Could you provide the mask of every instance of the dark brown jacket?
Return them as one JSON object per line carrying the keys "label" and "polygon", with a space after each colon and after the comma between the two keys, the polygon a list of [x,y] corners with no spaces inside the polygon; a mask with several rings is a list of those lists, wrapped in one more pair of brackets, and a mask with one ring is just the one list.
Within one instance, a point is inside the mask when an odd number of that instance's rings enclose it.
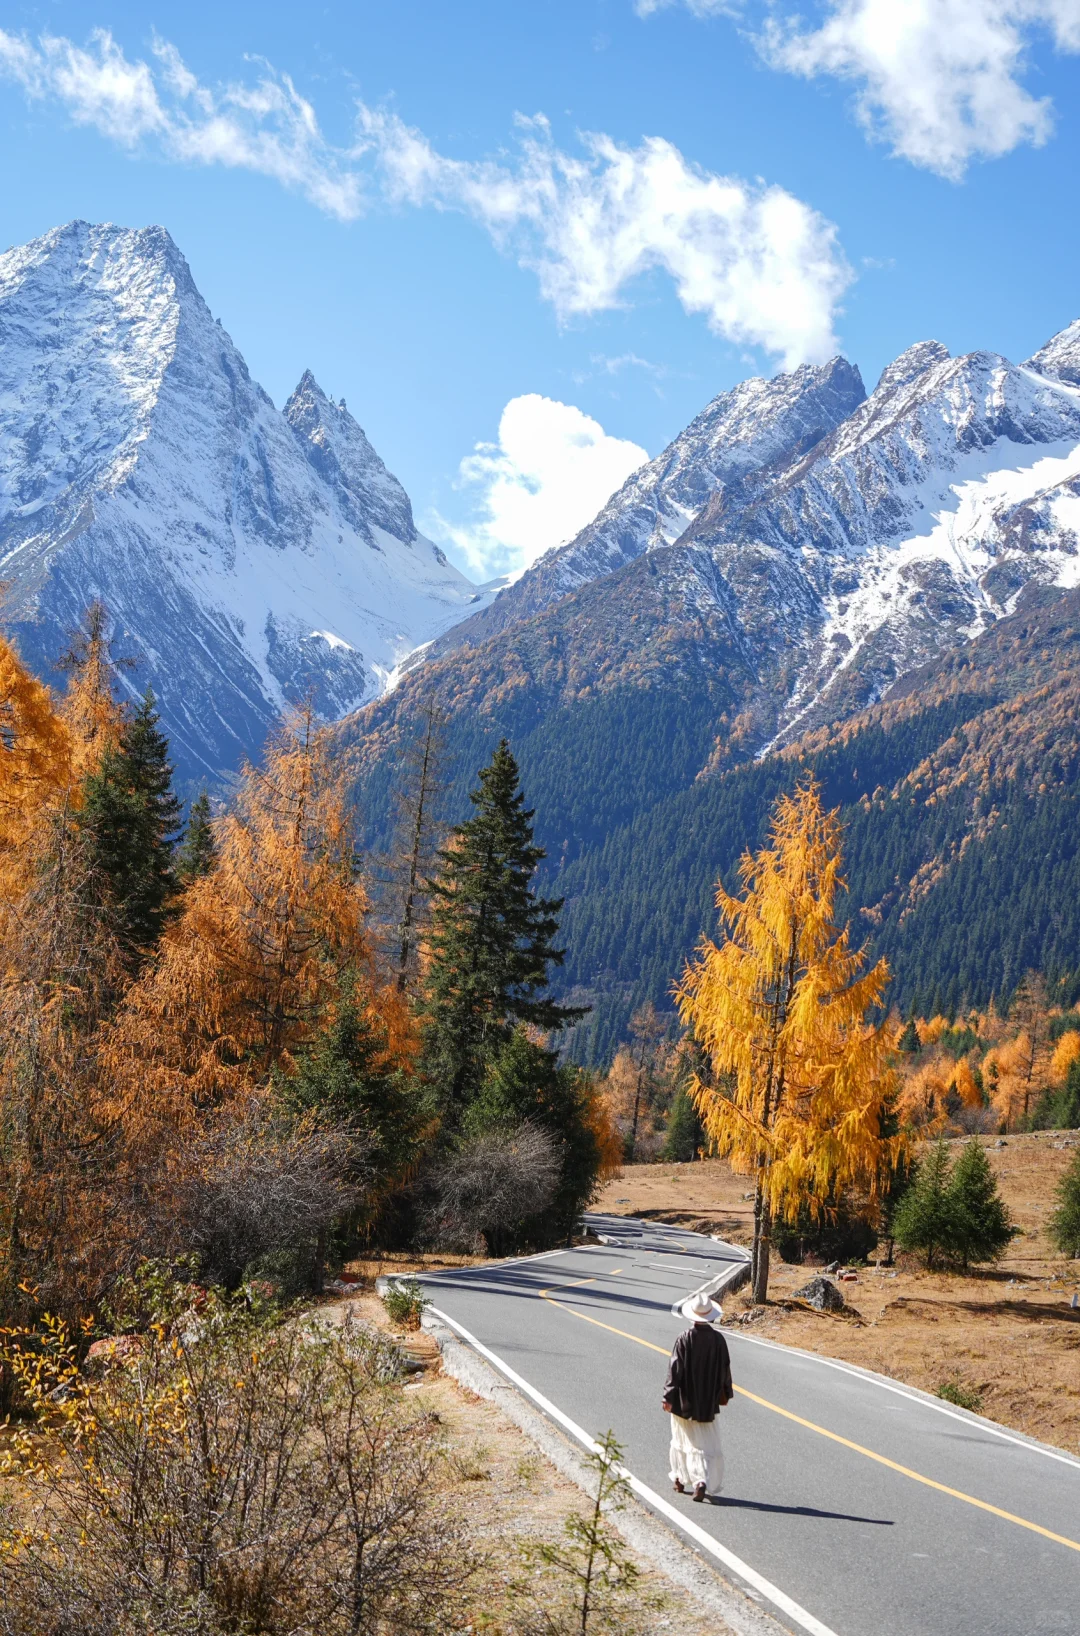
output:
{"label": "dark brown jacket", "polygon": [[702,1422],[712,1421],[719,1408],[731,1401],[733,1390],[729,1353],[725,1338],[719,1331],[705,1324],[695,1324],[678,1338],[673,1349],[663,1396],[663,1404],[681,1418]]}

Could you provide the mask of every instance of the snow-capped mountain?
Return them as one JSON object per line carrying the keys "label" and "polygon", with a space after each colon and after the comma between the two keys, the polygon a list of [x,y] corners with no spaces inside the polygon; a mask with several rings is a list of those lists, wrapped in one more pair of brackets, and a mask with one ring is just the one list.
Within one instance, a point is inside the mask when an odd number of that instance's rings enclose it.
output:
{"label": "snow-capped mountain", "polygon": [[306,373],[282,414],[249,375],[244,359],[200,297],[181,252],[162,228],[135,230],[75,222],[0,256],[0,579],[8,584],[3,618],[27,660],[46,676],[90,601],[100,597],[117,629],[117,646],[140,661],[128,685],[154,688],[182,775],[190,781],[227,772],[258,748],[281,706],[310,693],[325,716],[338,717],[376,695],[404,657],[488,600],[415,528],[409,499],[342,403],[333,403]]}
{"label": "snow-capped mountain", "polygon": [[[450,706],[515,736],[536,731],[553,711],[593,710],[602,696],[674,694],[691,701],[699,720],[716,719],[695,769],[705,774],[814,726],[839,720],[881,697],[899,677],[978,636],[1013,609],[1027,586],[1080,587],[1080,327],[1077,321],[1019,367],[988,351],[953,359],[937,341],[917,343],[887,367],[869,399],[855,370],[841,359],[767,382],[753,381],[715,400],[658,459],[636,472],[575,541],[549,554],[492,604],[441,639],[400,692],[359,718],[354,731],[372,759],[403,730],[416,694],[436,687]],[[620,782],[613,762],[602,777]]]}
{"label": "snow-capped mountain", "polygon": [[864,401],[865,391],[859,370],[839,356],[822,366],[806,366],[770,379],[752,378],[717,396],[657,457],[634,472],[591,522],[567,544],[552,549],[476,618],[471,619],[439,648],[480,641],[511,623],[545,609],[567,593],[591,581],[618,571],[647,552],[674,543],[713,495],[724,494],[729,513],[748,504],[775,471],[814,446]]}
{"label": "snow-capped mountain", "polygon": [[731,514],[718,492],[682,537],[708,549],[735,596],[744,629],[755,645],[786,643],[800,650],[788,698],[778,701],[778,721],[785,732],[809,721],[832,719],[880,695],[898,675],[984,630],[1014,607],[1019,594],[1031,582],[1068,588],[1080,583],[1080,392],[1068,377],[1080,361],[1080,325],[1074,325],[1019,368],[994,353],[978,352],[954,360],[938,342],[920,343],[888,366],[872,396],[809,453],[778,474],[750,505]]}

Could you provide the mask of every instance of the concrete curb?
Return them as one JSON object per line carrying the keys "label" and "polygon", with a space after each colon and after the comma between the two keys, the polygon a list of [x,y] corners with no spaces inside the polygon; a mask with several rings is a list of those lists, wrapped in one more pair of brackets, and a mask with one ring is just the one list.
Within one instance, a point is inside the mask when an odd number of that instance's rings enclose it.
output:
{"label": "concrete curb", "polygon": [[[753,1601],[752,1596],[726,1579],[707,1558],[677,1536],[669,1524],[660,1520],[634,1495],[616,1515],[617,1529],[635,1552],[684,1590],[711,1614],[721,1619],[735,1636],[788,1636],[786,1629]],[[474,1394],[495,1404],[537,1447],[562,1475],[587,1494],[594,1492],[594,1476],[581,1451],[481,1357],[429,1311],[421,1319],[423,1329],[431,1334],[440,1348],[445,1372]]]}

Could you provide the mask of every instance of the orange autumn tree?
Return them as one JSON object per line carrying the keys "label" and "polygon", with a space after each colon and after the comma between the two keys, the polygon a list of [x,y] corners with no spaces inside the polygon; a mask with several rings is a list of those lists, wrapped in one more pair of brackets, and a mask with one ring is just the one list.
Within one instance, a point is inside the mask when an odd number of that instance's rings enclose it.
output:
{"label": "orange autumn tree", "polygon": [[377,990],[365,924],[368,905],[359,872],[344,769],[334,759],[327,729],[318,727],[309,708],[288,718],[269,744],[261,767],[245,767],[232,808],[214,823],[216,861],[211,872],[188,885],[178,919],[166,930],[153,965],[130,989],[108,1044],[107,1058],[135,1119],[144,1116],[147,1090],[156,1116],[179,1126],[266,1084],[274,1068],[287,1074],[346,984],[351,995],[360,982],[366,1002],[377,1009],[388,1056],[405,1062],[413,1046],[405,1002],[388,989]]}
{"label": "orange autumn tree", "polygon": [[795,1220],[804,1206],[818,1220],[837,1191],[856,1188],[875,1201],[898,1157],[904,1139],[884,1136],[895,1078],[886,1061],[890,1043],[884,1024],[876,1027],[865,1018],[882,1000],[889,974],[884,960],[865,972],[865,956],[834,923],[834,906],[841,879],[841,829],[836,816],[823,810],[818,786],[810,781],[776,803],[767,846],[740,861],[743,896],[734,898],[719,884],[715,900],[728,935],[720,945],[708,939],[674,991],[681,1014],[708,1056],[714,1083],[695,1077],[691,1091],[714,1150],[755,1179],[752,1297],[756,1303],[766,1300],[773,1221]]}
{"label": "orange autumn tree", "polygon": [[116,1235],[116,1217],[104,1195],[115,1165],[112,1133],[98,1106],[93,1063],[95,1033],[121,982],[118,950],[93,909],[92,862],[79,823],[83,774],[93,766],[94,748],[108,717],[119,719],[108,680],[103,628],[91,634],[89,659],[74,670],[66,698],[59,701],[27,671],[10,645],[0,639],[0,1309],[10,1315],[35,1285],[48,1296],[52,1281],[91,1290],[102,1271],[98,1250]]}

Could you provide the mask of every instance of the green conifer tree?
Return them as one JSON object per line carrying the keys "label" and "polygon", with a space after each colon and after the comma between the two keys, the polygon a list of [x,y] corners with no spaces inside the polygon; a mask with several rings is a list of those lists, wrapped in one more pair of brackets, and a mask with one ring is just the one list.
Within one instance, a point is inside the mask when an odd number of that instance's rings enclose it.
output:
{"label": "green conifer tree", "polygon": [[947,1151],[943,1141],[937,1141],[917,1166],[912,1182],[897,1206],[892,1224],[893,1236],[904,1250],[920,1252],[924,1255],[927,1268],[933,1268],[941,1256],[951,1252],[956,1240],[955,1209],[949,1186],[951,1177]]}
{"label": "green conifer tree", "polygon": [[313,1113],[322,1125],[354,1130],[359,1138],[358,1154],[369,1181],[373,1213],[389,1190],[402,1179],[414,1159],[424,1130],[433,1120],[410,1079],[399,1070],[385,1066],[386,1036],[378,1020],[364,1004],[355,978],[346,978],[340,999],[326,1025],[299,1059],[294,1075],[276,1074],[275,1084],[280,1100],[291,1113]]}
{"label": "green conifer tree", "polygon": [[1008,1210],[998,1193],[997,1184],[985,1152],[975,1137],[964,1148],[952,1171],[948,1186],[947,1197],[952,1217],[952,1241],[946,1248],[959,1259],[965,1268],[971,1263],[998,1260],[1019,1230],[1012,1224]]}
{"label": "green conifer tree", "polygon": [[205,789],[191,805],[183,837],[176,856],[176,875],[181,886],[188,886],[192,881],[210,874],[216,861],[216,844],[214,839],[209,798]]}
{"label": "green conifer tree", "polygon": [[1080,1257],[1080,1150],[1073,1157],[1069,1166],[1058,1182],[1056,1192],[1058,1203],[1048,1222],[1048,1231],[1052,1241],[1060,1252],[1070,1257]]}
{"label": "green conifer tree", "polygon": [[920,1050],[920,1042],[914,1015],[908,1021],[898,1041],[898,1049],[909,1054],[917,1054]]}
{"label": "green conifer tree", "polygon": [[600,1156],[596,1138],[587,1119],[587,1099],[583,1071],[571,1065],[560,1065],[555,1052],[530,1040],[523,1027],[512,1031],[498,1054],[490,1062],[481,1088],[466,1113],[463,1130],[468,1137],[494,1129],[511,1129],[527,1120],[547,1132],[561,1148],[562,1163],[559,1186],[542,1223],[537,1223],[531,1237],[535,1243],[565,1242],[593,1194],[599,1172]]}
{"label": "green conifer tree", "polygon": [[90,840],[92,864],[100,887],[101,905],[132,965],[136,967],[158,940],[176,890],[174,853],[180,805],[172,790],[172,771],[168,757],[168,741],[159,729],[153,693],[148,689],[137,711],[124,722],[115,745],[107,748],[96,771],[86,777],[81,821]]}
{"label": "green conifer tree", "polygon": [[668,1119],[662,1156],[668,1162],[687,1162],[696,1158],[705,1137],[695,1105],[684,1086],[679,1086],[675,1093]]}
{"label": "green conifer tree", "polygon": [[582,1010],[558,1005],[544,993],[549,983],[548,967],[562,963],[564,952],[554,946],[562,900],[536,897],[530,884],[544,851],[533,844],[532,812],[524,810],[517,765],[506,741],[502,740],[470,797],[476,814],[454,831],[445,850],[439,852],[441,875],[434,881],[432,923],[427,945],[429,960],[424,1008],[424,1069],[452,1125],[480,1089],[486,1068],[510,1038],[515,1022],[527,1022],[547,1030],[560,1028],[585,1014]]}

